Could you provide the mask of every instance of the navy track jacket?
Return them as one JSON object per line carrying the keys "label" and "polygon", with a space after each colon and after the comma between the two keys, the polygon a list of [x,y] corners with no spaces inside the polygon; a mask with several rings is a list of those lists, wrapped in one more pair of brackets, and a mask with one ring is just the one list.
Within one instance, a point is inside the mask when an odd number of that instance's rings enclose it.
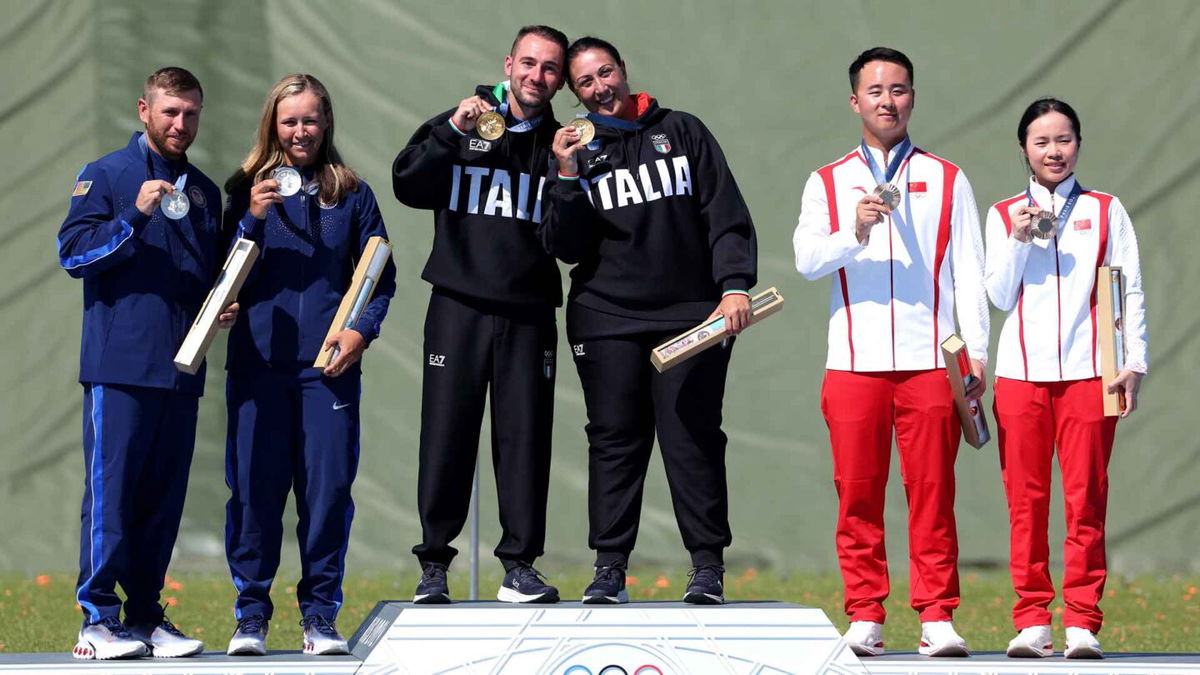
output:
{"label": "navy track jacket", "polygon": [[[84,307],[79,381],[83,382],[132,385],[203,394],[205,368],[193,376],[178,371],[172,362],[222,264],[219,253],[221,200],[217,186],[185,159],[174,163],[148,149],[142,132],[134,133],[127,146],[85,166],[77,178],[68,214],[57,235],[59,263],[72,277],[84,279]],[[153,178],[175,183],[186,173],[183,191],[191,203],[189,213],[180,220],[167,219],[160,207],[147,217],[134,204],[143,183]]]}
{"label": "navy track jacket", "polygon": [[[229,333],[227,368],[232,371],[277,366],[288,368],[310,368],[320,350],[332,320],[352,280],[355,265],[371,235],[388,238],[377,201],[369,185],[360,179],[358,191],[347,193],[337,204],[321,204],[314,187],[291,195],[269,209],[266,220],[257,220],[249,210],[249,181],[232,190],[225,220],[228,233],[254,240],[260,248],[260,256],[239,295],[240,317]],[[368,345],[377,337],[395,289],[395,265],[389,260],[372,298],[352,328],[363,335]],[[313,187],[311,171],[302,172],[304,183]]]}

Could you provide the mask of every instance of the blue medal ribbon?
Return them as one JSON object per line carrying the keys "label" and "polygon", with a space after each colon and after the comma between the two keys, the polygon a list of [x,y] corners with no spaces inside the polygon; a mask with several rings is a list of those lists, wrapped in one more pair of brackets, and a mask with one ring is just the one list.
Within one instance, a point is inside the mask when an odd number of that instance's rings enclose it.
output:
{"label": "blue medal ribbon", "polygon": [[869,149],[865,141],[861,141],[861,151],[877,184],[890,183],[895,176],[901,164],[912,146],[910,139],[906,136],[901,143],[893,148],[893,156],[887,167],[886,175],[880,168]]}

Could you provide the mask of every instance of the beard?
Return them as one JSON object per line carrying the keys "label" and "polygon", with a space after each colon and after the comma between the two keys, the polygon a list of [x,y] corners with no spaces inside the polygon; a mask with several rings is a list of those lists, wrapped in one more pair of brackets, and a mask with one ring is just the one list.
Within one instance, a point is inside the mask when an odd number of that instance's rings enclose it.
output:
{"label": "beard", "polygon": [[151,125],[147,124],[145,128],[146,133],[155,148],[166,158],[172,160],[177,160],[182,159],[187,149],[191,144],[192,140],[190,137],[182,143],[182,148],[176,150],[176,146],[181,139],[177,137],[170,137],[168,131],[156,128]]}
{"label": "beard", "polygon": [[517,88],[512,90],[513,96],[527,112],[538,113],[548,105],[553,93],[548,88],[539,96],[531,95],[522,88]]}

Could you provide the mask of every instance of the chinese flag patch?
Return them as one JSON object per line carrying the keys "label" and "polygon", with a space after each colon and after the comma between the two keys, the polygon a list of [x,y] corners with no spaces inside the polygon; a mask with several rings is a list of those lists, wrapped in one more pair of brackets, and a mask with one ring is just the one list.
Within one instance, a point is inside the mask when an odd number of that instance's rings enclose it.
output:
{"label": "chinese flag patch", "polygon": [[927,191],[926,182],[922,181],[916,182],[908,182],[908,193],[923,193]]}
{"label": "chinese flag patch", "polygon": [[1082,219],[1074,221],[1073,225],[1073,229],[1077,231],[1083,231],[1090,230],[1092,226],[1090,219]]}

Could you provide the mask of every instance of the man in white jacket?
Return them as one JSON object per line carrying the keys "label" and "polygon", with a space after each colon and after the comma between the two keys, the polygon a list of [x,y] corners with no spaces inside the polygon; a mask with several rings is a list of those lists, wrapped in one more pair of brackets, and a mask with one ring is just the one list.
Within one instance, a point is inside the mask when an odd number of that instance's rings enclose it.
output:
{"label": "man in white jacket", "polygon": [[919,653],[935,656],[966,656],[969,650],[950,622],[959,603],[958,552],[954,512],[954,465],[961,433],[949,384],[941,363],[940,343],[955,332],[954,312],[957,305],[960,334],[966,343],[974,377],[966,395],[981,397],[985,385],[989,319],[982,274],[984,259],[977,209],[971,185],[958,166],[913,146],[906,132],[915,97],[912,62],[899,51],[878,47],[865,51],[850,65],[851,109],[862,118],[862,141],[852,152],[812,173],[805,187],[794,243],[797,270],[808,280],[832,275],[827,363],[820,404],[830,431],[839,513],[836,540],[845,591],[845,608],[852,621],[845,638],[858,656],[883,654],[884,599],[889,595],[883,512],[894,428],[909,506],[910,600],[923,625]]}

